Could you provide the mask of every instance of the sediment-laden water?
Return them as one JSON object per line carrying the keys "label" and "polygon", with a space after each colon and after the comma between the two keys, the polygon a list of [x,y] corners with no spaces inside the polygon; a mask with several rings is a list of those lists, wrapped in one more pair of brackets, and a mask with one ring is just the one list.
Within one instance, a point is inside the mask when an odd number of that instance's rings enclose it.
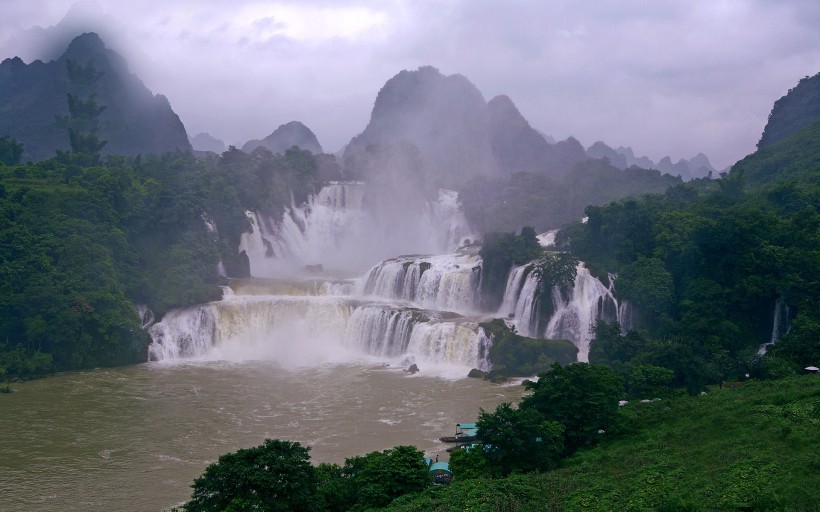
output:
{"label": "sediment-laden water", "polygon": [[12,386],[16,393],[0,396],[0,512],[67,511],[163,511],[188,499],[192,480],[223,453],[260,444],[266,438],[292,439],[311,447],[312,462],[343,462],[346,457],[403,444],[413,444],[431,455],[445,455],[445,446],[437,437],[452,433],[456,422],[475,420],[480,407],[492,409],[502,401],[516,401],[523,391],[521,385],[501,386],[474,379],[451,380],[420,374],[412,376],[402,370],[369,363],[330,364],[289,370],[270,362],[187,361],[170,363],[151,363],[130,367],[65,374]]}

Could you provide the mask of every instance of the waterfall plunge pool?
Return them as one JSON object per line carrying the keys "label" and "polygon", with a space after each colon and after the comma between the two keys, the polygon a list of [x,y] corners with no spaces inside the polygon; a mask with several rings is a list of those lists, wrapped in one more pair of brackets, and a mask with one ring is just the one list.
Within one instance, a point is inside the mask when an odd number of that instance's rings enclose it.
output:
{"label": "waterfall plunge pool", "polygon": [[475,420],[480,407],[490,410],[503,401],[518,401],[524,389],[517,385],[501,386],[475,379],[442,379],[421,373],[411,376],[398,369],[369,363],[328,364],[290,370],[272,362],[254,361],[237,362],[184,360],[63,374],[14,385],[15,393],[0,397],[0,430],[5,434],[0,449],[0,512],[21,512],[49,510],[76,511],[164,511],[189,499],[193,480],[223,453],[260,444],[266,438],[289,439],[311,447],[311,461],[343,463],[345,458],[402,444],[412,444],[429,454],[445,454],[446,446],[437,437],[452,433],[456,422]]}

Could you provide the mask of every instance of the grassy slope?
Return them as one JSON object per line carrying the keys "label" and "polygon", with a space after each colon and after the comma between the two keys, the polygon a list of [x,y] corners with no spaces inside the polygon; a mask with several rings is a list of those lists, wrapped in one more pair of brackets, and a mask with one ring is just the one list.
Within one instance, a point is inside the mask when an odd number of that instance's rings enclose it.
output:
{"label": "grassy slope", "polygon": [[650,404],[632,403],[622,409],[623,432],[593,448],[579,452],[564,461],[558,470],[543,474],[519,475],[500,480],[454,482],[449,488],[437,488],[420,495],[396,500],[388,511],[638,511],[646,510],[691,511],[769,510],[800,511],[818,510],[820,476],[820,376],[807,376],[780,381],[752,382],[739,389],[714,390],[706,395],[654,402]]}

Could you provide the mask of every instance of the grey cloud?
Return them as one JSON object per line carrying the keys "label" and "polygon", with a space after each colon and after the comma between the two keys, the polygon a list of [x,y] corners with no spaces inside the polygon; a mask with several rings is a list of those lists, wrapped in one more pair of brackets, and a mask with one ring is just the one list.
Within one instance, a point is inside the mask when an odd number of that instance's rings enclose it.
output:
{"label": "grey cloud", "polygon": [[[315,132],[326,149],[337,150],[365,126],[376,94],[385,81],[402,69],[431,64],[448,74],[461,73],[475,83],[487,99],[498,94],[508,94],[534,127],[561,139],[572,134],[587,145],[599,139],[613,146],[626,145],[655,159],[669,154],[675,160],[703,151],[719,166],[728,165],[753,150],[772,104],[802,77],[820,72],[820,2],[809,0],[750,0],[733,2],[650,0],[583,2],[559,0],[549,2],[472,0],[312,1],[281,0],[275,3],[292,9],[367,8],[386,16],[386,24],[352,39],[336,38],[300,40],[289,37],[274,9],[257,9],[259,16],[237,21],[236,14],[255,5],[272,5],[253,1],[184,0],[172,2],[97,0],[104,12],[118,24],[123,41],[106,42],[125,52],[133,69],[153,91],[166,94],[191,133],[207,131],[231,144],[265,136],[282,123],[299,119]],[[30,40],[9,38],[16,32],[9,19],[21,27],[55,25],[71,2],[36,0],[4,0],[5,21],[0,22],[0,42],[13,40],[2,49],[25,46]]]}

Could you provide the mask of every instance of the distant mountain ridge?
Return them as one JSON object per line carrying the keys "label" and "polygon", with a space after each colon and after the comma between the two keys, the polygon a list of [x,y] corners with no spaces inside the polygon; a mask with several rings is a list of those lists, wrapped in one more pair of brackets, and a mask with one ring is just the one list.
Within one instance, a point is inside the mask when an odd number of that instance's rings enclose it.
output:
{"label": "distant mountain ridge", "polygon": [[585,150],[588,157],[598,159],[607,158],[613,166],[622,170],[632,166],[636,166],[646,169],[655,169],[664,174],[668,174],[672,176],[680,176],[684,181],[711,176],[717,177],[717,170],[712,165],[707,156],[701,153],[689,159],[681,159],[674,164],[669,156],[660,159],[657,163],[645,156],[636,157],[632,148],[624,147],[612,148],[601,141],[597,141]]}
{"label": "distant mountain ridge", "polygon": [[261,140],[253,140],[249,141],[242,146],[242,151],[248,153],[259,147],[265,147],[275,154],[284,154],[286,150],[296,146],[304,150],[307,150],[314,154],[319,154],[323,153],[322,147],[314,133],[309,128],[299,121],[292,121],[285,124],[281,125],[269,135]]}
{"label": "distant mountain ridge", "polygon": [[409,143],[417,147],[430,175],[441,185],[452,185],[476,176],[501,176],[523,171],[552,174],[558,176],[566,174],[574,164],[587,159],[583,147],[573,138],[552,145],[528,123],[508,97],[500,95],[486,103],[482,94],[468,79],[461,75],[444,75],[432,66],[424,66],[412,71],[404,70],[387,81],[377,95],[369,122],[363,132],[353,138],[344,150],[344,160],[354,160],[356,154],[364,152],[368,146],[398,143]]}
{"label": "distant mountain ridge", "polygon": [[412,71],[404,70],[388,80],[377,95],[369,122],[363,132],[353,138],[344,150],[343,157],[346,162],[355,162],[368,146],[409,143],[417,147],[429,173],[439,184],[451,186],[477,176],[500,177],[522,172],[547,175],[559,179],[570,175],[576,165],[587,160],[607,158],[614,167],[623,170],[633,166],[656,170],[688,180],[718,173],[704,154],[673,163],[668,156],[656,163],[646,157],[636,157],[632,149],[621,147],[614,149],[599,141],[586,149],[573,137],[558,142],[532,127],[508,96],[499,95],[486,102],[480,91],[463,75],[444,75],[433,66],[424,66]]}
{"label": "distant mountain ridge", "polygon": [[66,128],[58,120],[68,114],[67,96],[68,90],[67,63],[70,59],[81,65],[92,63],[95,69],[102,74],[97,84],[96,102],[105,108],[100,117],[99,137],[108,143],[103,149],[104,154],[132,155],[153,153],[158,154],[175,150],[192,151],[184,126],[165,96],[153,94],[135,75],[131,74],[125,61],[119,54],[107,48],[97,33],[85,33],[75,38],[59,59],[45,63],[37,60],[27,65],[19,58],[6,59],[0,65],[0,135],[8,135],[25,144],[23,160],[39,160],[53,157],[57,149],[68,150],[69,142]]}

